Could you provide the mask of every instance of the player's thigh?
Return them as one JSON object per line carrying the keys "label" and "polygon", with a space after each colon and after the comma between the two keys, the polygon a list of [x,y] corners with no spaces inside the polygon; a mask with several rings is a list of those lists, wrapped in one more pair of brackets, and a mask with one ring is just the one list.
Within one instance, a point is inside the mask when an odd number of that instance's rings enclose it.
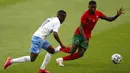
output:
{"label": "player's thigh", "polygon": [[83,39],[82,43],[81,41],[80,47],[84,48],[86,51],[88,49],[89,43],[89,38],[88,40],[87,38],[88,42],[86,45]]}
{"label": "player's thigh", "polygon": [[88,47],[89,41],[89,39],[86,40],[88,40],[88,44],[85,44],[83,39],[83,41],[82,41],[79,48],[78,49],[78,54],[79,52],[80,56],[83,56]]}
{"label": "player's thigh", "polygon": [[72,44],[70,51],[71,54],[75,53],[77,49],[79,46],[76,44]]}
{"label": "player's thigh", "polygon": [[80,42],[81,38],[80,35],[76,35],[74,34],[72,38],[72,44],[75,44],[79,46],[81,42],[81,40]]}
{"label": "player's thigh", "polygon": [[78,54],[81,56],[83,56],[86,50],[87,49],[82,48],[84,47],[79,47],[78,50]]}
{"label": "player's thigh", "polygon": [[42,46],[42,48],[46,50],[48,52],[52,54],[56,53],[55,52],[55,51],[51,44],[46,40],[44,40],[44,42]]}
{"label": "player's thigh", "polygon": [[72,44],[70,52],[70,53],[74,54],[72,53],[76,52],[77,49],[80,45],[80,40],[78,35],[73,35],[72,42]]}
{"label": "player's thigh", "polygon": [[42,43],[43,44],[41,39],[39,37],[33,36],[32,38],[32,42],[30,50],[31,54],[30,55],[32,63],[33,62],[33,60],[34,62],[37,57],[42,47]]}
{"label": "player's thigh", "polygon": [[43,45],[42,39],[38,38],[40,37],[33,36],[32,38],[32,42],[31,46],[30,51],[32,54],[39,54],[40,51],[42,47],[42,43]]}

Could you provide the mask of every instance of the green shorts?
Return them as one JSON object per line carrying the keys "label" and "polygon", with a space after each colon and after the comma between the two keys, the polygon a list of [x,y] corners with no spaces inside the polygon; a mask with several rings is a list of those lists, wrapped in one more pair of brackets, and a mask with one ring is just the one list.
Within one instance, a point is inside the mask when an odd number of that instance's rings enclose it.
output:
{"label": "green shorts", "polygon": [[[88,45],[85,45],[83,37],[80,35],[75,35],[74,33],[72,40],[72,44],[76,44],[82,47],[86,50],[88,47]],[[89,39],[88,40],[89,42]]]}

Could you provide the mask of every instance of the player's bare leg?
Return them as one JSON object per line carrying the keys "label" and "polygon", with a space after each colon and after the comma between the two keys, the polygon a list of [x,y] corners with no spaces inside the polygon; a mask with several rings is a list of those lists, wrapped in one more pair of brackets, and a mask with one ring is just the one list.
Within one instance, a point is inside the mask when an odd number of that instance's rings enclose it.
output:
{"label": "player's bare leg", "polygon": [[79,58],[84,56],[85,51],[86,51],[83,47],[79,47],[78,49],[78,53],[80,57]]}
{"label": "player's bare leg", "polygon": [[30,56],[25,56],[17,58],[12,59],[11,57],[7,58],[7,59],[4,65],[4,69],[5,69],[10,66],[14,63],[18,63],[29,62],[34,62],[38,55],[39,54],[35,54],[31,53]]}
{"label": "player's bare leg", "polygon": [[31,56],[31,62],[34,62],[36,59],[38,55],[38,54],[31,53],[30,58]]}
{"label": "player's bare leg", "polygon": [[54,48],[51,46],[50,46],[46,49],[48,52],[45,56],[44,60],[39,70],[39,73],[48,73],[50,72],[45,69],[47,64],[48,64],[51,59],[51,54],[54,54],[55,52]]}

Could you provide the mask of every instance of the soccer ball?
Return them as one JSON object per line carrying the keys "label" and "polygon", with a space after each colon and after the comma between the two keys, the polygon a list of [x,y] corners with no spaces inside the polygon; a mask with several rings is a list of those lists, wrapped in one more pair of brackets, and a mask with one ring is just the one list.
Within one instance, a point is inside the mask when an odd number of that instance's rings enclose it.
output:
{"label": "soccer ball", "polygon": [[121,62],[122,58],[123,57],[119,54],[113,54],[111,58],[113,63],[115,64],[119,64]]}

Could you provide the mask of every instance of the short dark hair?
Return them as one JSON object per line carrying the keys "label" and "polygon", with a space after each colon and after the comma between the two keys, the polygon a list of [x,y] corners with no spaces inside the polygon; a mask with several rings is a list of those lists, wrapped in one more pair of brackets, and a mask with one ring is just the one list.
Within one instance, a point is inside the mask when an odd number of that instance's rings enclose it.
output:
{"label": "short dark hair", "polygon": [[66,14],[66,11],[62,10],[60,10],[56,13],[59,14],[63,14],[61,13]]}
{"label": "short dark hair", "polygon": [[89,0],[89,5],[94,4],[96,4],[96,1],[95,0],[91,0],[90,2]]}

